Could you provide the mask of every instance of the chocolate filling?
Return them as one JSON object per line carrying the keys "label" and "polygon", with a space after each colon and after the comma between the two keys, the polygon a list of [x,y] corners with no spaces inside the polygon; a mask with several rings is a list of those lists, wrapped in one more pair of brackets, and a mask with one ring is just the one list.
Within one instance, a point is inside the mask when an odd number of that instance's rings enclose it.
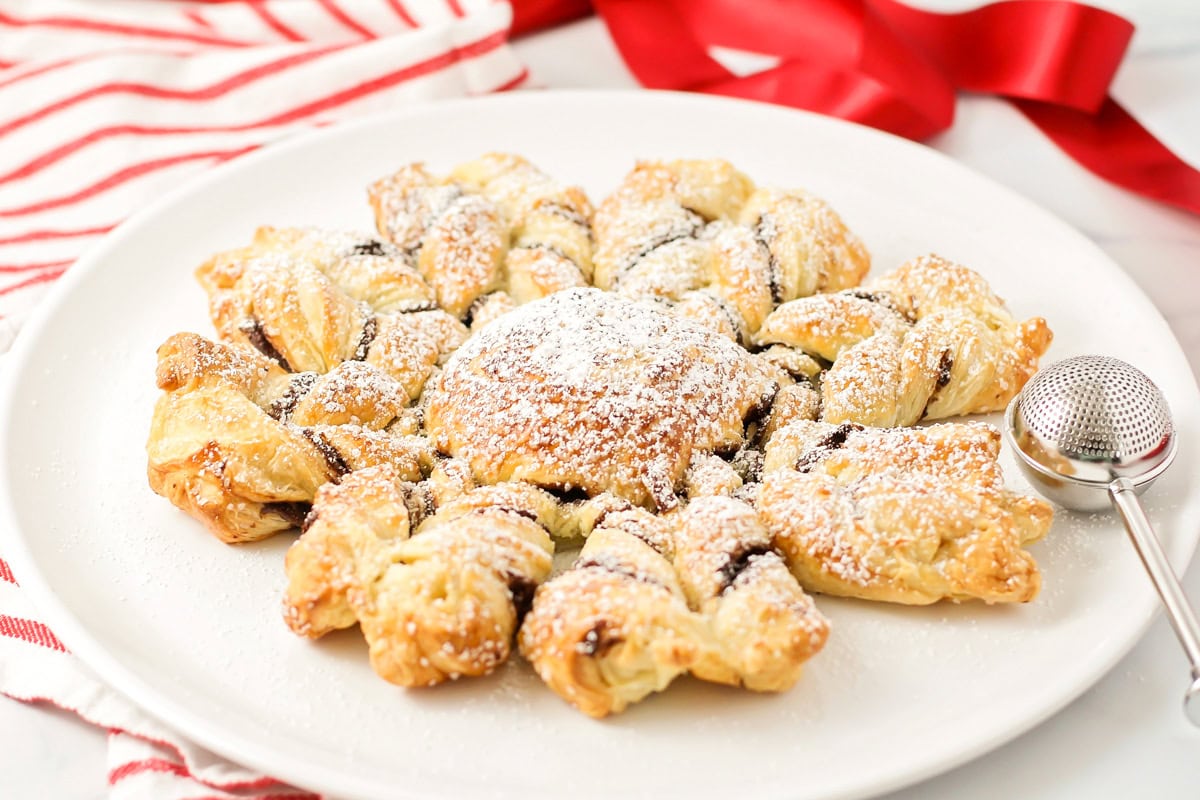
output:
{"label": "chocolate filling", "polygon": [[405,498],[405,503],[409,516],[409,526],[412,531],[425,519],[433,515],[436,509],[433,495],[428,486],[423,484],[411,484]]}
{"label": "chocolate filling", "polygon": [[251,317],[241,322],[238,326],[239,330],[245,334],[252,346],[265,356],[275,361],[287,372],[294,372],[294,370],[284,357],[269,340],[265,333],[261,320]]}
{"label": "chocolate filling", "polygon": [[771,248],[766,226],[773,226],[773,222],[768,215],[760,215],[754,226],[754,239],[766,253],[768,260],[768,282],[773,303],[777,305],[784,301],[781,270],[778,260]]}
{"label": "chocolate filling", "polygon": [[477,297],[470,305],[466,311],[462,320],[463,324],[469,329],[473,323],[476,316],[483,308],[486,304],[491,295],[490,294]]}
{"label": "chocolate filling", "polygon": [[310,528],[319,518],[319,513],[315,508],[311,508],[303,520],[301,527],[301,532],[303,533],[307,532]]}
{"label": "chocolate filling", "polygon": [[941,355],[938,367],[938,374],[936,382],[936,389],[939,390],[945,387],[951,379],[954,362],[953,357],[950,351],[946,350]]}
{"label": "chocolate filling", "polygon": [[271,514],[281,518],[293,527],[299,527],[303,530],[307,528],[307,518],[312,509],[312,504],[307,502],[289,502],[284,501],[263,503],[262,514]]}
{"label": "chocolate filling", "polygon": [[862,289],[852,289],[848,290],[844,290],[842,294],[883,306],[901,315],[910,322],[915,322],[911,315],[897,307],[894,299],[890,294],[883,292],[874,292]]}
{"label": "chocolate filling", "polygon": [[[633,569],[625,565],[610,559],[599,557],[589,557],[576,562],[572,569],[580,570],[585,569],[598,569],[625,577],[638,582],[658,586],[663,586],[660,582],[651,576]],[[641,540],[642,537],[626,530]]]}
{"label": "chocolate filling", "polygon": [[944,350],[940,357],[937,369],[937,375],[934,389],[926,403],[921,416],[925,417],[928,412],[928,408],[937,398],[940,392],[951,380],[954,361],[950,350]]}
{"label": "chocolate filling", "polygon": [[770,414],[775,400],[780,389],[779,384],[773,384],[771,389],[765,394],[760,397],[754,405],[749,408],[742,421],[746,427],[760,423]]}
{"label": "chocolate filling", "polygon": [[471,513],[476,514],[504,513],[514,515],[534,522],[539,525],[541,524],[536,513],[526,509],[522,509],[510,506],[494,505],[473,509]]}
{"label": "chocolate filling", "polygon": [[544,211],[567,220],[573,223],[590,229],[590,225],[586,217],[571,209],[563,205],[551,202],[539,204],[538,210]]}
{"label": "chocolate filling", "polygon": [[729,590],[734,584],[738,578],[752,563],[755,558],[772,552],[771,547],[765,544],[749,544],[743,548],[730,553],[725,564],[718,571],[720,578],[721,594]]}
{"label": "chocolate filling", "polygon": [[601,619],[591,627],[576,646],[576,650],[583,655],[600,658],[604,656],[611,648],[623,642],[623,638],[608,631],[608,623]]}
{"label": "chocolate filling", "polygon": [[378,318],[375,316],[371,316],[365,322],[352,358],[356,361],[364,361],[367,356],[369,348],[377,335],[378,331]]}
{"label": "chocolate filling", "polygon": [[886,300],[884,295],[878,293],[860,289],[848,290],[844,293],[849,296],[864,300],[871,303],[881,303],[890,306],[890,302]]}
{"label": "chocolate filling", "polygon": [[575,262],[562,250],[554,245],[542,242],[532,242],[521,245],[522,249],[539,250],[565,260]]}
{"label": "chocolate filling", "polygon": [[864,430],[862,426],[852,423],[842,423],[827,435],[818,441],[813,447],[798,458],[795,464],[795,469],[803,473],[810,472],[813,467],[822,461],[832,452],[844,446],[849,436],[852,432]]}
{"label": "chocolate filling", "polygon": [[540,485],[540,488],[553,496],[561,503],[570,503],[589,499],[590,495],[582,487],[573,485],[555,485]]}
{"label": "chocolate filling", "polygon": [[323,434],[310,428],[301,428],[303,436],[314,445],[321,454],[330,470],[334,473],[335,481],[348,473],[352,470],[337,450]]}
{"label": "chocolate filling", "polygon": [[510,593],[518,622],[518,626],[530,609],[537,586],[537,583],[524,576],[508,571],[504,576]]}
{"label": "chocolate filling", "polygon": [[294,374],[285,392],[271,404],[267,411],[272,418],[284,422],[288,420],[301,400],[311,391],[319,376],[314,372],[303,372]]}
{"label": "chocolate filling", "polygon": [[394,309],[394,312],[404,314],[431,311],[438,309],[438,305],[435,301],[429,300],[427,301],[419,301]]}
{"label": "chocolate filling", "polygon": [[676,227],[651,239],[643,245],[641,249],[627,259],[618,270],[618,273],[624,273],[633,268],[639,262],[655,250],[678,240],[695,237],[703,226],[703,218],[690,211],[690,215],[686,224],[686,228]]}
{"label": "chocolate filling", "polygon": [[597,515],[592,524],[593,530],[601,527],[609,515],[613,513],[628,511],[634,508],[633,504],[622,499],[619,505],[611,508],[605,508]]}
{"label": "chocolate filling", "polygon": [[654,469],[644,474],[642,482],[655,506],[656,512],[661,514],[676,508],[679,503],[674,483],[668,475],[658,469]]}
{"label": "chocolate filling", "polygon": [[729,462],[744,484],[754,483],[760,480],[765,458],[764,454],[759,450],[748,447],[743,447],[736,452]]}
{"label": "chocolate filling", "polygon": [[351,248],[350,255],[355,256],[385,256],[389,255],[388,248],[381,242],[373,239],[362,242],[356,244]]}

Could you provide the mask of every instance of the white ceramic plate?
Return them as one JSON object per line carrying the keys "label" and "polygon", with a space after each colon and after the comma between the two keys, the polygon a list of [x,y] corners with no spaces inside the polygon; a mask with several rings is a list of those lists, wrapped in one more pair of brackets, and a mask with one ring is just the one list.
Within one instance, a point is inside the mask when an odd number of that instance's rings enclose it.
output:
{"label": "white ceramic plate", "polygon": [[[773,107],[693,96],[593,92],[518,94],[422,107],[289,142],[216,171],[123,226],[77,265],[21,337],[9,363],[3,406],[2,550],[59,636],[106,680],[163,720],[217,752],[311,788],[349,797],[687,797],[862,797],[918,780],[984,752],[1037,723],[1085,690],[1136,642],[1156,607],[1150,585],[1112,518],[1061,515],[1047,541],[1035,546],[1046,585],[1038,601],[1023,607],[954,606],[909,608],[822,599],[835,631],[794,691],[766,697],[685,680],[611,721],[591,722],[546,690],[524,664],[515,662],[491,677],[424,691],[404,691],[375,678],[356,630],[308,643],[290,634],[278,616],[286,535],[252,546],[225,547],[147,488],[143,448],[153,401],[154,348],[173,331],[211,331],[192,269],[214,251],[244,244],[259,223],[371,227],[364,186],[403,162],[421,159],[439,170],[488,150],[514,150],[601,198],[640,157],[724,155],[761,183],[804,186],[829,199],[871,247],[877,270],[933,250],[981,270],[1019,316],[1044,315],[1057,333],[1050,359],[1094,350],[1131,360],[1158,381],[1176,411],[1180,459],[1149,497],[1150,510],[1178,566],[1187,562],[1199,533],[1200,493],[1192,484],[1200,446],[1200,398],[1183,355],[1159,314],[1126,276],[1087,240],[1037,207],[929,150],[867,129]],[[1023,485],[1006,455],[1010,483]]]}

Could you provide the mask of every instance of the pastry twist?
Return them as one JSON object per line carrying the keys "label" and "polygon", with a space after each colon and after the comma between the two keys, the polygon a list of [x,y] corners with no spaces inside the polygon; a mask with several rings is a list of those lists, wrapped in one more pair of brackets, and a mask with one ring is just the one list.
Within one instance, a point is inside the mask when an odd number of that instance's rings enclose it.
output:
{"label": "pastry twist", "polygon": [[227,542],[252,541],[300,524],[319,486],[355,469],[387,462],[409,479],[417,479],[432,466],[433,452],[424,438],[409,435],[416,423],[406,414],[404,390],[394,381],[365,364],[350,361],[327,375],[308,373],[289,375],[275,362],[252,349],[210,341],[194,334],[175,334],[158,349],[157,384],[164,392],[155,405],[148,444],[148,476],[151,488],[205,524],[215,535]]}
{"label": "pastry twist", "polygon": [[823,648],[830,626],[789,571],[780,554],[774,550],[769,533],[752,508],[728,497],[706,497],[693,502],[677,515],[674,527],[674,566],[690,606],[705,618],[709,635],[703,658],[691,667],[692,674],[702,679],[762,691],[783,691],[794,685],[800,676],[802,664]]}
{"label": "pastry twist", "polygon": [[981,424],[940,424],[925,428],[889,429],[800,421],[779,430],[767,446],[765,471],[756,506],[796,578],[809,591],[909,604],[928,604],[943,599],[981,599],[989,603],[1030,601],[1040,589],[1040,573],[1032,556],[1023,547],[1047,534],[1053,513],[1045,502],[1006,490],[998,463],[1000,436],[993,427]]}
{"label": "pastry twist", "polygon": [[933,255],[906,263],[864,291],[854,290],[799,299],[783,304],[766,319],[756,338],[761,345],[788,345],[832,364],[821,380],[822,418],[830,422],[848,422],[887,427],[911,425],[919,420],[1001,410],[1036,370],[1038,360],[1048,347],[1052,336],[1043,318],[1034,318],[1018,323],[977,273]]}
{"label": "pastry twist", "polygon": [[377,240],[345,233],[310,229],[260,228],[250,246],[220,253],[197,269],[197,278],[209,295],[211,316],[221,340],[252,346],[288,371],[325,373],[348,361],[364,361],[379,368],[405,386],[410,398],[416,398],[436,365],[465,340],[468,331],[457,320],[435,307],[432,291],[397,248]]}
{"label": "pastry twist", "polygon": [[521,156],[492,152],[476,160],[458,165],[450,174],[450,178],[484,195],[498,207],[509,229],[509,248],[505,257],[503,283],[504,289],[516,305],[530,302],[560,290],[588,285],[592,274],[591,203],[579,187],[561,185]]}
{"label": "pastry twist", "polygon": [[750,507],[725,497],[707,497],[665,518],[640,509],[610,510],[598,519],[573,568],[539,587],[520,633],[521,652],[551,689],[588,716],[599,717],[618,712],[669,685],[676,677],[690,671],[700,679],[763,691],[781,691],[791,687],[799,677],[802,663],[823,647],[829,626],[772,548],[769,535]]}
{"label": "pastry twist", "polygon": [[668,523],[641,509],[607,513],[592,531],[572,569],[540,586],[519,634],[521,653],[554,692],[590,717],[601,717],[621,711],[654,692],[661,691],[698,661],[705,634],[701,620],[689,610],[682,588],[666,556],[672,543]]}
{"label": "pastry twist", "polygon": [[677,314],[703,323],[744,344],[776,304],[799,296],[856,285],[869,268],[869,257],[859,241],[825,203],[801,192],[755,189],[751,181],[727,162],[715,159],[639,163],[618,189],[602,203],[596,214],[595,286],[635,298],[653,298],[670,305]]}
{"label": "pastry twist", "polygon": [[497,207],[482,195],[452,180],[436,178],[420,164],[410,164],[371,185],[368,191],[379,234],[416,260],[417,269],[434,291],[438,305],[454,316],[462,318],[477,299],[498,286],[507,245],[507,234]]}
{"label": "pastry twist", "polygon": [[342,483],[322,486],[303,536],[289,549],[285,566],[289,580],[284,602],[284,617],[295,633],[313,638],[358,622],[367,642],[373,668],[382,678],[402,686],[429,686],[460,677],[486,675],[507,660],[518,624],[537,585],[551,573],[553,546],[546,529],[558,510],[552,498],[531,486],[488,487],[462,496],[415,525],[423,511],[410,486],[388,467],[351,473]]}

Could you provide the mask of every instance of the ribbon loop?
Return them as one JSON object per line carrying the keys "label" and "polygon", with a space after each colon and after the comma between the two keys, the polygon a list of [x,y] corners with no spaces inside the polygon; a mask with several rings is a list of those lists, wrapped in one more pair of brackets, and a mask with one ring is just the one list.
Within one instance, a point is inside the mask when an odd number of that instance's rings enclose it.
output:
{"label": "ribbon loop", "polygon": [[[1200,214],[1200,171],[1181,161],[1107,94],[1134,31],[1131,23],[1112,13],[1065,0],[1007,0],[958,14],[940,14],[912,8],[892,0],[678,0],[592,0],[628,65],[643,86],[708,92],[788,105],[844,118],[914,139],[928,138],[953,123],[955,89],[995,94],[1008,98],[1069,156],[1096,174],[1131,191]],[[709,54],[713,46],[731,47],[779,57],[779,66],[744,77],[734,75]]]}

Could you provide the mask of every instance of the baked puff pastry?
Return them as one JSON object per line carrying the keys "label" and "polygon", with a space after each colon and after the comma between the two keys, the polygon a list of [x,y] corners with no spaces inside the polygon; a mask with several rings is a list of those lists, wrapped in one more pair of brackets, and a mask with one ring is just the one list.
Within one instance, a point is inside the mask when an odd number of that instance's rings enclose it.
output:
{"label": "baked puff pastry", "polygon": [[[319,271],[354,302],[366,304],[377,312],[400,312],[429,307],[434,300],[433,292],[413,266],[410,257],[399,249],[377,238],[357,233],[317,228],[285,228],[264,226],[257,229],[249,246],[219,253],[196,270],[196,278],[214,301],[214,323],[220,327],[238,323],[247,317],[247,312],[235,313],[227,320],[219,313],[226,301],[234,308],[246,308],[253,299],[253,292],[235,292],[248,267],[266,262],[295,262],[305,264]],[[223,296],[227,292],[234,292],[234,297]]]}
{"label": "baked puff pastry", "polygon": [[[753,183],[729,163],[718,159],[639,162],[619,187],[599,206],[594,219],[596,239],[594,285],[632,298],[653,298],[673,303],[710,283],[710,243],[702,239],[707,222],[718,220],[731,221],[753,189]],[[715,303],[721,300],[719,293],[697,299]],[[743,271],[748,268],[739,261],[736,266]]]}
{"label": "baked puff pastry", "polygon": [[704,324],[745,345],[776,304],[796,297],[857,285],[869,268],[869,256],[859,240],[824,202],[799,191],[760,189],[726,161],[715,159],[639,163],[617,190],[602,203],[595,216],[596,246],[594,284],[629,297],[655,299],[668,305],[675,314]]}
{"label": "baked puff pastry", "polygon": [[198,279],[210,296],[210,310],[221,340],[251,346],[287,371],[303,375],[353,371],[350,362],[366,362],[403,385],[409,401],[415,400],[438,364],[469,335],[467,329],[455,318],[435,306],[433,292],[398,249],[389,244],[360,235],[315,229],[260,228],[250,246],[218,254],[196,270]]}
{"label": "baked puff pastry", "polygon": [[674,507],[693,453],[707,451],[735,451],[743,441],[745,419],[771,397],[776,387],[765,366],[728,340],[698,326],[675,320],[648,306],[593,289],[571,289],[523,306],[483,329],[454,354],[428,391],[425,426],[439,451],[466,461],[480,484],[519,479],[552,489],[581,490],[588,495],[610,492],[640,506],[665,510]]}
{"label": "baked puff pastry", "polygon": [[572,568],[539,587],[520,631],[520,651],[545,683],[558,695],[584,713],[597,718],[616,713],[666,687],[700,660],[707,636],[702,619],[689,610],[684,592],[668,559],[672,542],[669,524],[642,509],[607,513],[592,531]]}
{"label": "baked puff pastry", "polygon": [[508,237],[499,211],[490,200],[456,181],[434,177],[422,164],[410,164],[370,185],[368,193],[379,233],[401,250],[415,257],[417,269],[434,291],[439,306],[456,317],[463,317],[477,298],[499,286]]}
{"label": "baked puff pastry", "polygon": [[702,615],[708,627],[708,644],[701,659],[691,667],[692,674],[702,679],[762,691],[785,691],[799,680],[803,663],[822,649],[829,634],[829,624],[791,574],[781,555],[774,549],[770,533],[750,506],[728,497],[702,497],[674,516],[674,566],[691,608]]}
{"label": "baked puff pastry", "polygon": [[320,489],[305,531],[288,552],[285,566],[288,576],[283,616],[295,633],[313,638],[358,623],[368,644],[372,666],[381,677],[400,686],[429,686],[457,678],[488,674],[508,658],[521,614],[525,612],[535,587],[551,573],[553,547],[542,515],[555,507],[553,499],[530,486],[474,499],[470,493],[423,520],[414,535],[414,489],[387,466],[359,471]]}
{"label": "baked puff pastry", "polygon": [[945,424],[909,429],[871,429],[851,424],[795,422],[776,433],[767,447],[765,472],[755,506],[801,585],[811,591],[905,604],[928,604],[944,599],[960,600],[981,599],[988,603],[1032,601],[1042,582],[1034,557],[1022,547],[1046,535],[1053,515],[1046,502],[1005,490],[998,462],[1000,436],[993,427],[980,424]]}
{"label": "baked puff pastry", "polygon": [[677,677],[689,671],[700,679],[762,691],[785,691],[797,682],[803,663],[823,647],[829,627],[772,546],[769,533],[749,506],[726,497],[705,497],[664,518],[639,509],[611,509],[598,519],[573,567],[540,587],[520,632],[521,652],[551,689],[576,708],[595,718],[618,712],[669,685]]}
{"label": "baked puff pastry", "polygon": [[374,371],[368,380],[350,373],[372,369],[361,364],[322,376],[311,373],[288,375],[277,363],[252,349],[215,342],[187,333],[172,336],[158,351],[157,385],[164,392],[155,405],[147,447],[150,488],[196,518],[225,542],[252,541],[300,525],[319,486],[358,468],[388,462],[410,479],[418,479],[432,467],[433,453],[425,438],[384,431],[391,425],[405,429],[403,390],[386,376]]}
{"label": "baked puff pastry", "polygon": [[822,419],[831,422],[850,422],[881,427],[908,426],[920,420],[1001,410],[1036,371],[1038,360],[1048,347],[1052,336],[1041,317],[1018,323],[978,274],[933,255],[911,261],[867,288],[798,299],[781,305],[766,320],[755,338],[760,345],[786,345],[833,364],[821,378]]}
{"label": "baked puff pastry", "polygon": [[450,178],[481,193],[498,206],[509,229],[509,249],[505,258],[504,289],[516,306],[564,289],[588,285],[592,274],[592,256],[591,203],[581,188],[560,184],[521,156],[503,153],[493,153],[459,165],[450,173]]}
{"label": "baked puff pastry", "polygon": [[768,256],[772,297],[776,304],[822,292],[832,292],[858,285],[870,270],[870,257],[863,243],[845,224],[838,214],[823,200],[803,191],[760,188],[750,196],[740,210],[738,221],[752,231],[754,239]]}

